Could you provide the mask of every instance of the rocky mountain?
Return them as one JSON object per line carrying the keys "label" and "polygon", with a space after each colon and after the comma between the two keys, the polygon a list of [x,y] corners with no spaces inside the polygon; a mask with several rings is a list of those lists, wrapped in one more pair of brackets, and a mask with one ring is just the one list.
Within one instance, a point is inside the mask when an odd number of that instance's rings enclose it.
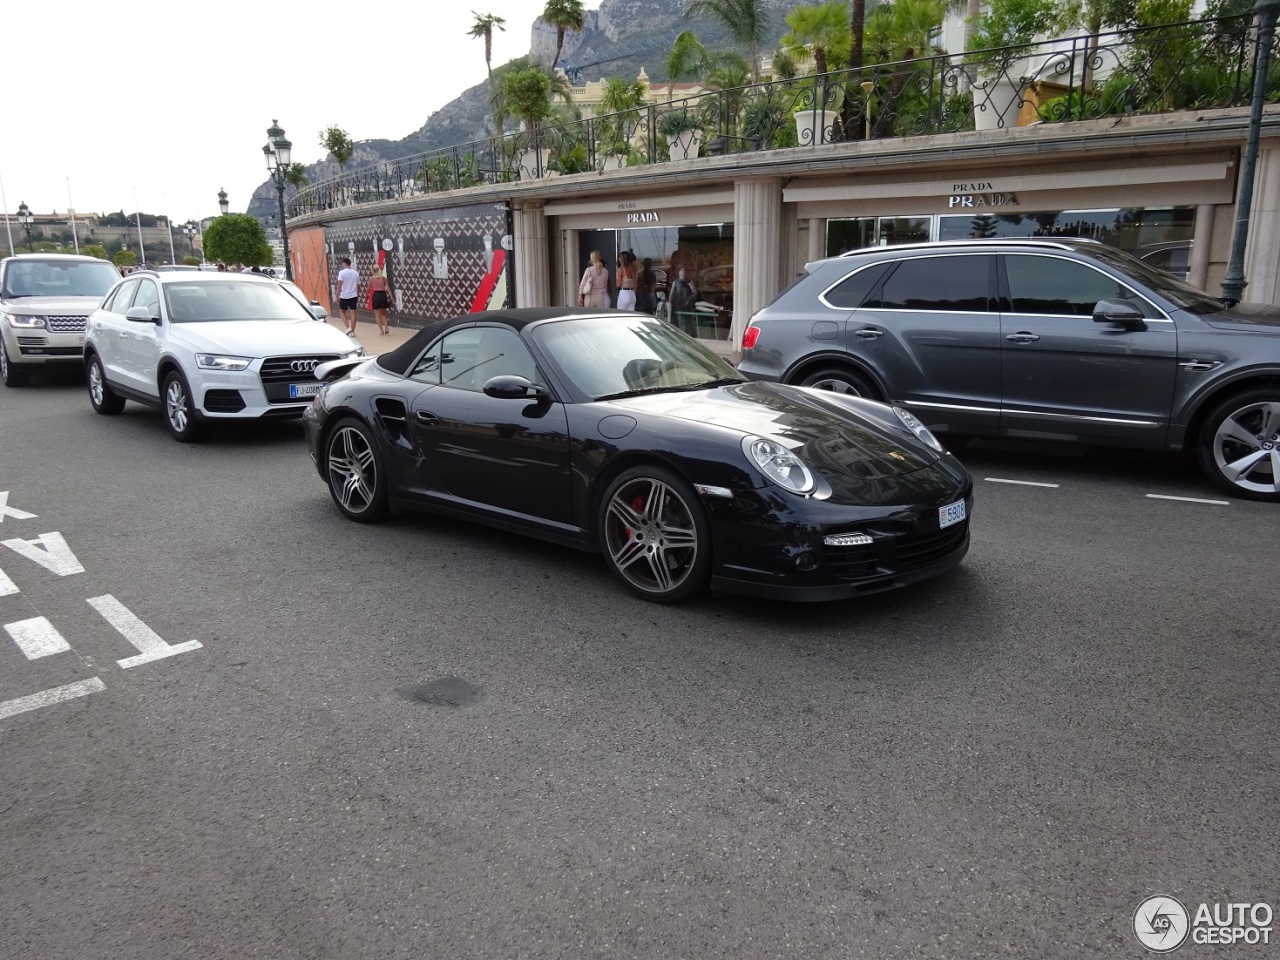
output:
{"label": "rocky mountain", "polygon": [[[561,58],[573,81],[580,83],[612,75],[634,78],[643,67],[653,82],[665,81],[663,63],[677,34],[691,28],[709,49],[722,49],[733,45],[726,28],[708,20],[689,20],[683,15],[689,0],[602,0],[598,9],[587,12],[583,31],[566,35]],[[347,169],[468,142],[486,135],[487,108],[484,83],[463,91],[458,97],[430,115],[420,129],[400,140],[361,141]],[[530,55],[547,63],[555,55],[556,29],[538,20],[531,31]],[[787,29],[782,19],[798,0],[762,0],[771,12],[770,37],[764,49],[773,50]],[[262,218],[275,215],[277,204],[274,186],[269,181],[256,188],[247,212]],[[338,176],[337,163],[327,160],[308,166],[309,181],[316,182]],[[475,57],[483,58],[481,44],[475,43]]]}

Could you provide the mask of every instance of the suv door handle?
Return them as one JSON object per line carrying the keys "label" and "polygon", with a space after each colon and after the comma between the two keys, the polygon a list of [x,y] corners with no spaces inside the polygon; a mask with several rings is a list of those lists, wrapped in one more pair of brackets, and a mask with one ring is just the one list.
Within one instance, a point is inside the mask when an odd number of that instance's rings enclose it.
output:
{"label": "suv door handle", "polygon": [[419,424],[425,426],[434,426],[438,424],[439,420],[437,416],[427,411],[418,411],[416,414],[416,419]]}
{"label": "suv door handle", "polygon": [[883,336],[883,331],[873,327],[866,327],[855,331],[855,336],[864,339],[874,339]]}
{"label": "suv door handle", "polygon": [[1007,340],[1018,343],[1028,343],[1037,341],[1041,338],[1039,336],[1028,332],[1020,332],[1006,336]]}

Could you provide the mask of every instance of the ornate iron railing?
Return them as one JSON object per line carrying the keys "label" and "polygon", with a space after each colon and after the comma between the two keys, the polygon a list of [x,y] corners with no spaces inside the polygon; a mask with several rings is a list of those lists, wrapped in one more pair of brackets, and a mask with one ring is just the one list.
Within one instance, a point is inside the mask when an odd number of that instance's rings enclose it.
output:
{"label": "ornate iron railing", "polygon": [[[658,101],[629,111],[493,137],[352,170],[339,177],[302,188],[289,202],[289,215],[298,216],[348,206],[494,184],[722,154],[974,130],[1000,130],[1030,123],[1057,123],[1119,115],[1242,106],[1250,101],[1257,29],[1248,15],[1073,37],[1025,45],[908,60],[662,100],[662,84],[654,85]],[[1267,83],[1269,100],[1280,94],[1280,66]]]}

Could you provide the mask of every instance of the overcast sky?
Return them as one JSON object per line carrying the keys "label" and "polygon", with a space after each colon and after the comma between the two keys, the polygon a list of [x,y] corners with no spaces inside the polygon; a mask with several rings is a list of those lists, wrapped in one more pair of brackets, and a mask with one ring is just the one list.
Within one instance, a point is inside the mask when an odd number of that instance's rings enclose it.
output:
{"label": "overcast sky", "polygon": [[467,37],[473,10],[506,18],[506,31],[494,33],[493,66],[528,52],[532,24],[543,0],[378,0],[368,3],[224,0],[211,4],[181,4],[171,0],[135,0],[123,5],[94,0],[0,0],[0,30],[5,40],[9,94],[0,164],[6,210],[11,217],[22,200],[36,213],[64,212],[68,206],[68,178],[75,209],[87,213],[136,208],[163,216],[168,212],[177,223],[217,214],[218,188],[226,188],[232,212],[243,212],[253,188],[267,177],[261,149],[273,118],[285,129],[296,161],[309,163],[323,158],[318,132],[335,123],[356,139],[398,139],[418,129],[431,113],[486,76],[482,41]]}

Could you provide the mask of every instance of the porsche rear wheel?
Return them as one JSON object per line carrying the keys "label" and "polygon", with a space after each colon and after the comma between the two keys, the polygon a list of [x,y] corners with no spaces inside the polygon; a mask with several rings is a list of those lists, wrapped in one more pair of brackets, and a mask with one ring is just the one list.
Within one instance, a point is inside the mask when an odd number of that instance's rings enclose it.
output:
{"label": "porsche rear wheel", "polygon": [[711,566],[710,529],[697,495],[689,484],[667,468],[655,464],[635,467],[622,472],[609,486],[602,500],[598,526],[601,551],[611,569],[630,591],[645,600],[662,603],[677,603],[706,590]]}
{"label": "porsche rear wheel", "polygon": [[358,420],[348,417],[336,424],[325,445],[325,467],[331,494],[336,505],[349,518],[358,522],[370,522],[384,517],[388,511],[387,482],[376,440],[366,426]]}

